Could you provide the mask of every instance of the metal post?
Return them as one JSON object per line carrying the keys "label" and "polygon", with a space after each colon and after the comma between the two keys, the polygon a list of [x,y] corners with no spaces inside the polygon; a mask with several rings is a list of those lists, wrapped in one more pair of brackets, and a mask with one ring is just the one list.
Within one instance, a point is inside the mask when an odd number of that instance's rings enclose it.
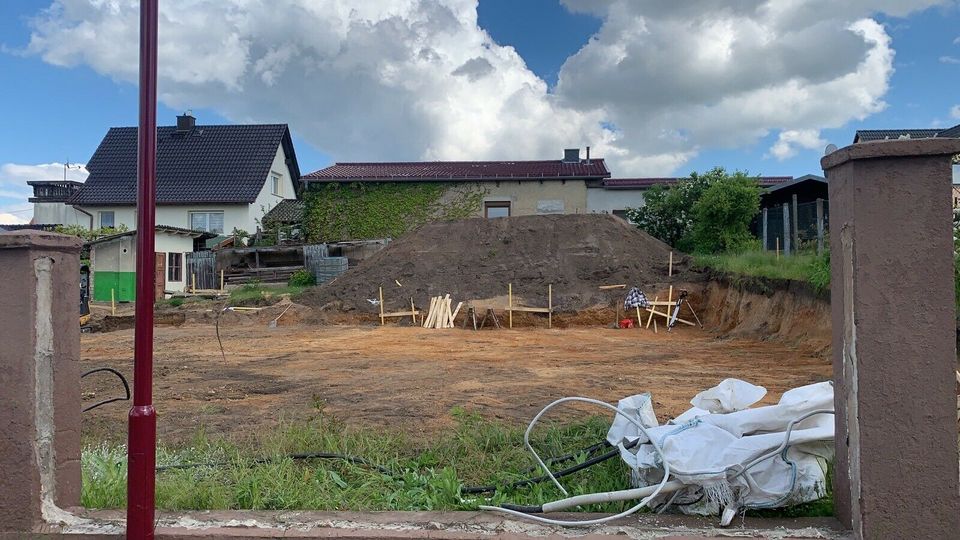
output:
{"label": "metal post", "polygon": [[138,139],[137,244],[133,403],[128,419],[127,539],[152,539],[154,535],[155,495],[156,415],[152,402],[153,324],[155,272],[155,253],[156,125],[158,0],[140,0],[139,118]]}
{"label": "metal post", "polygon": [[762,212],[762,250],[767,252],[768,248],[767,240],[768,238],[768,209],[763,207]]}
{"label": "metal post", "polygon": [[782,207],[783,213],[783,251],[785,256],[790,255],[790,250],[791,246],[790,239],[790,212],[788,203],[783,203]]}
{"label": "metal post", "polygon": [[817,254],[822,255],[824,247],[824,212],[823,199],[819,198],[816,201],[817,229]]}
{"label": "metal post", "polygon": [[800,247],[798,220],[798,198],[797,194],[793,194],[792,199],[792,226],[793,240],[792,245],[795,251],[799,251]]}

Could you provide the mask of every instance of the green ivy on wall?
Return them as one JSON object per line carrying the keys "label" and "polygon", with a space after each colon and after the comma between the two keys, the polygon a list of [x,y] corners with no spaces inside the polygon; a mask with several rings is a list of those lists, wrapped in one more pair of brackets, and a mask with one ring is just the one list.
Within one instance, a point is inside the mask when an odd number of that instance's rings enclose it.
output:
{"label": "green ivy on wall", "polygon": [[484,197],[489,190],[480,184],[415,182],[367,183],[356,182],[349,184],[325,184],[310,191],[305,197],[304,226],[308,241],[315,242],[385,238],[397,238],[409,230],[430,221],[462,219],[475,216],[482,207]]}

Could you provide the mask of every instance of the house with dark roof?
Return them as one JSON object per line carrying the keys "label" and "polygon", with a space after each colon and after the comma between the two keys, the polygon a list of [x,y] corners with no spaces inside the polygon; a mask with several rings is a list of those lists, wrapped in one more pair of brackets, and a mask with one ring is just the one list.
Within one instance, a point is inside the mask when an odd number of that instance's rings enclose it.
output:
{"label": "house with dark roof", "polygon": [[[156,223],[217,234],[229,233],[235,228],[251,232],[257,229],[264,215],[283,200],[298,198],[300,173],[289,129],[286,124],[226,125],[198,125],[190,112],[177,117],[177,125],[157,127],[157,166]],[[89,176],[80,188],[67,199],[67,203],[89,216],[91,228],[126,226],[130,230],[136,229],[137,127],[115,127],[110,129],[87,164]]]}
{"label": "house with dark roof", "polygon": [[484,193],[482,206],[476,215],[490,218],[537,214],[582,213],[587,211],[586,182],[608,178],[611,174],[602,158],[591,158],[587,147],[586,157],[582,159],[578,148],[565,150],[563,160],[515,161],[465,161],[338,163],[303,176],[302,180],[306,190],[330,184],[379,183],[446,183],[456,190],[458,185],[480,186]]}
{"label": "house with dark roof", "polygon": [[[645,193],[655,186],[669,186],[674,185],[689,177],[645,177],[643,178],[609,178],[587,182],[587,207],[589,212],[596,213],[610,213],[626,219],[626,209],[631,208],[638,208],[645,205]],[[760,186],[766,188],[783,184],[794,180],[789,176],[762,176],[757,178]]]}
{"label": "house with dark roof", "polygon": [[885,140],[937,138],[960,138],[960,124],[949,128],[904,129],[856,130],[853,142],[854,144],[858,143]]}

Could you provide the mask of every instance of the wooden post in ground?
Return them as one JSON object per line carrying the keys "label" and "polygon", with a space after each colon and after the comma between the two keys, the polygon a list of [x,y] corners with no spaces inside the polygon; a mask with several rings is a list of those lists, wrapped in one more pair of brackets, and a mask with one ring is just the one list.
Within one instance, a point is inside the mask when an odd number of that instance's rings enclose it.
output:
{"label": "wooden post in ground", "polygon": [[225,288],[224,274],[224,270],[222,269],[221,268],[220,275],[220,289],[222,292]]}
{"label": "wooden post in ground", "polygon": [[383,297],[382,286],[378,287],[379,299],[379,306],[380,318],[381,326],[384,326],[384,314],[383,301],[384,303]]}
{"label": "wooden post in ground", "polygon": [[669,255],[668,276],[668,277],[672,277],[673,261],[673,251],[670,251]]}
{"label": "wooden post in ground", "polygon": [[513,329],[512,328],[512,282],[508,286],[508,308],[509,328]]}
{"label": "wooden post in ground", "polygon": [[[667,323],[669,326],[670,313],[672,306],[673,305],[668,305],[666,310],[664,311],[667,313],[666,320],[667,318]],[[673,289],[672,285],[670,285],[668,295],[668,304],[672,304],[672,289]]]}
{"label": "wooden post in ground", "polygon": [[413,324],[416,325],[417,321],[416,320],[416,311],[413,297],[410,298],[411,306],[411,315]]}
{"label": "wooden post in ground", "polygon": [[780,252],[779,237],[775,237],[776,251],[776,259],[779,260],[780,256]]}
{"label": "wooden post in ground", "polygon": [[115,289],[111,288],[111,315],[114,316],[116,315],[115,308]]}
{"label": "wooden post in ground", "polygon": [[646,328],[649,329],[650,326],[654,316],[653,310],[659,298],[658,296],[655,296],[654,305],[651,310],[646,324]]}
{"label": "wooden post in ground", "polygon": [[191,292],[194,293],[196,292],[196,274],[192,272],[191,277]]}
{"label": "wooden post in ground", "polygon": [[552,329],[552,284],[548,284],[548,328]]}
{"label": "wooden post in ground", "polygon": [[816,201],[817,232],[817,254],[822,255],[824,248],[824,210],[823,199],[819,198]]}
{"label": "wooden post in ground", "polygon": [[642,328],[642,323],[640,310],[639,305],[636,306],[636,312],[638,320],[638,328]]}

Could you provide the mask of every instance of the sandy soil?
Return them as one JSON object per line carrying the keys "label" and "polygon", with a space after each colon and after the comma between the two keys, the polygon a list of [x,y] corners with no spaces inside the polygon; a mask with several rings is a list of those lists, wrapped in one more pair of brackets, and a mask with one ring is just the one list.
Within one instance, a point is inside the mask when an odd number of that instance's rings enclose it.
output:
{"label": "sandy soil", "polygon": [[[704,331],[681,327],[673,332],[598,328],[486,330],[429,330],[407,327],[284,325],[274,329],[235,317],[220,326],[227,360],[221,359],[213,324],[197,323],[156,328],[155,398],[161,442],[187,441],[201,426],[209,433],[241,438],[276,424],[280,419],[295,420],[315,415],[319,408],[353,425],[389,427],[413,434],[430,434],[451,425],[450,409],[457,405],[512,424],[526,423],[540,408],[556,398],[574,394],[612,401],[637,392],[651,391],[661,421],[684,411],[693,395],[727,377],[738,377],[769,388],[767,402],[775,401],[784,390],[831,377],[830,359],[776,343],[717,338]],[[133,330],[82,335],[82,369],[109,365],[129,375],[132,369]],[[117,403],[83,414],[85,440],[123,440],[128,403]],[[104,374],[83,379],[85,405],[114,395],[117,382]]]}

